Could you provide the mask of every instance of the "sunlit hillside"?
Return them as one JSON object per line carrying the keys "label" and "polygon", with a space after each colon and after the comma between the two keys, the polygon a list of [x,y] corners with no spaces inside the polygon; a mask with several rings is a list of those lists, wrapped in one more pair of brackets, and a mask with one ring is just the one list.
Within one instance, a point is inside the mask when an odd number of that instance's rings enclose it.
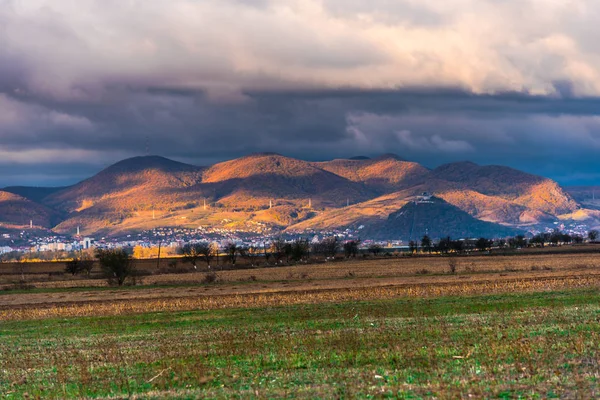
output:
{"label": "sunlit hillside", "polygon": [[259,153],[205,167],[190,165],[155,156],[137,157],[122,161],[75,185],[62,189],[18,187],[7,190],[30,195],[29,199],[5,192],[0,202],[6,222],[23,224],[28,222],[27,211],[42,226],[63,233],[72,233],[79,227],[83,233],[108,235],[165,226],[196,228],[200,226],[239,231],[267,232],[271,229],[295,232],[369,227],[381,224],[413,198],[424,193],[433,194],[477,220],[519,228],[553,223],[558,220],[595,221],[598,213],[588,212],[554,181],[501,166],[481,166],[468,162],[452,163],[430,170],[416,163],[402,160],[392,154],[374,158],[339,159],[323,162],[309,162],[272,153]]}

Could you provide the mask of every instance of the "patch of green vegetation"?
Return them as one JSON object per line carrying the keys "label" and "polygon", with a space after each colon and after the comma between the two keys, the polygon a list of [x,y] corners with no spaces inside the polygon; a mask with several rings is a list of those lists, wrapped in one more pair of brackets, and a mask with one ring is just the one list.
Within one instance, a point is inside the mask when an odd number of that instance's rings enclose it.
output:
{"label": "patch of green vegetation", "polygon": [[147,398],[205,398],[246,397],[371,398],[486,397],[501,398],[598,397],[600,393],[598,378],[600,351],[600,293],[591,290],[527,294],[390,300],[352,303],[300,305],[254,309],[234,309],[27,321],[9,321],[0,323],[0,391],[4,398],[40,397],[45,398],[136,396]]}

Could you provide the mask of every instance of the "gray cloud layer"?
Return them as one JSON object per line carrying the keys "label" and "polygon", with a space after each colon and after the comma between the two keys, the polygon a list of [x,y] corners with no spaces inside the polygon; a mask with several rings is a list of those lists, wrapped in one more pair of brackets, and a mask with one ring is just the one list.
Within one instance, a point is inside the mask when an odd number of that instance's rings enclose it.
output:
{"label": "gray cloud layer", "polygon": [[0,0],[0,185],[23,184],[56,185],[72,183],[121,158],[144,154],[147,140],[153,153],[197,164],[207,164],[257,151],[273,151],[310,160],[393,152],[431,167],[446,162],[468,159],[481,163],[505,164],[554,178],[565,184],[599,182],[595,161],[600,145],[600,60],[596,44],[600,15],[591,0],[565,2],[468,0],[440,1],[336,0],[218,0],[127,0]]}

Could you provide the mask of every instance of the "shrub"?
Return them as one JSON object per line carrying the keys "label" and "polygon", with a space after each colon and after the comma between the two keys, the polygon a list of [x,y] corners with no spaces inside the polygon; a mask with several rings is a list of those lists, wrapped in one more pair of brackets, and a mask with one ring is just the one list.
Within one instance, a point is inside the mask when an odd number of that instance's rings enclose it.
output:
{"label": "shrub", "polygon": [[205,276],[203,280],[203,283],[212,284],[210,283],[215,283],[218,279],[218,275],[214,272],[208,272]]}
{"label": "shrub", "polygon": [[74,258],[73,260],[66,262],[65,267],[65,272],[73,275],[73,276],[83,272],[85,272],[88,277],[93,269],[94,260]]}
{"label": "shrub", "polygon": [[455,258],[451,258],[448,260],[448,264],[450,271],[451,274],[455,274],[457,270],[458,264],[457,260]]}

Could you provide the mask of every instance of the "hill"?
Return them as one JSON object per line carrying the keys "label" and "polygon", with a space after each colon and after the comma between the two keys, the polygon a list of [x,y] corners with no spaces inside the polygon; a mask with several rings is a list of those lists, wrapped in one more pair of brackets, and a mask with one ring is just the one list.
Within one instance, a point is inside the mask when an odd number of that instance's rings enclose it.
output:
{"label": "hill", "polygon": [[600,186],[573,186],[571,187],[566,187],[565,190],[572,196],[574,200],[583,205],[591,209],[600,210]]}
{"label": "hill", "polygon": [[375,195],[373,191],[361,184],[350,180],[320,168],[308,162],[270,153],[260,153],[217,164],[207,169],[202,175],[202,186],[212,186],[214,192],[214,196],[221,204],[243,206],[256,201],[263,205],[268,204],[270,199],[298,200],[300,205],[307,205],[310,198],[314,207],[339,207],[350,201],[355,202],[367,200]]}
{"label": "hill", "polygon": [[447,164],[430,171],[415,163],[406,162],[392,155],[386,155],[375,159],[345,160],[317,163],[321,167],[344,176],[351,180],[363,182],[384,195],[359,206],[329,211],[325,214],[321,214],[313,221],[306,221],[296,228],[304,227],[310,229],[325,225],[332,226],[337,223],[342,223],[346,226],[353,226],[371,220],[366,216],[376,214],[381,217],[382,212],[402,206],[408,198],[426,192],[435,194],[476,218],[491,222],[520,226],[550,223],[557,220],[557,216],[574,213],[580,206],[554,181],[503,166],[482,166],[469,162],[462,162]]}
{"label": "hill", "polygon": [[[342,227],[354,228],[361,225],[370,224],[386,218],[390,214],[406,204],[412,198],[425,192],[433,194],[472,216],[483,221],[518,227],[525,227],[530,225],[551,224],[563,215],[570,215],[575,211],[564,214],[555,215],[536,208],[534,204],[523,201],[524,205],[505,199],[511,197],[507,194],[493,195],[485,195],[458,182],[450,182],[435,178],[431,178],[421,184],[396,192],[386,194],[362,203],[323,212],[313,218],[292,226],[288,229],[294,231],[310,230],[331,229]],[[573,210],[577,210],[576,202]],[[571,199],[567,194],[566,198]],[[530,203],[534,207],[529,207]]]}
{"label": "hill", "polygon": [[60,233],[73,232],[79,225],[85,234],[108,235],[163,226],[177,226],[193,228],[200,226],[258,232],[272,228],[297,232],[377,225],[423,192],[431,193],[478,220],[517,227],[550,226],[559,219],[563,221],[584,221],[594,226],[598,225],[599,213],[584,209],[554,181],[503,166],[481,166],[468,162],[450,163],[432,170],[390,154],[375,158],[359,157],[320,162],[309,162],[271,153],[259,153],[201,168],[156,156],[136,157],[118,162],[86,180],[67,188],[37,188],[17,187],[7,188],[15,198],[5,198],[5,220],[22,223],[30,220],[18,217],[20,210],[37,210],[36,220]]}
{"label": "hill", "polygon": [[436,192],[438,196],[453,205],[468,213],[472,216],[479,219],[490,222],[517,225],[521,225],[534,224],[542,222],[553,222],[557,218],[551,214],[524,206],[513,201],[507,200],[500,196],[493,196],[482,194],[473,190],[457,190],[449,189],[445,191]]}
{"label": "hill", "polygon": [[51,228],[60,221],[61,217],[59,213],[47,207],[15,194],[5,191],[0,191],[0,225],[7,227],[11,227],[28,226],[32,222],[35,227]]}
{"label": "hill", "polygon": [[[65,219],[53,229],[61,233],[74,232],[79,225],[84,234],[102,233],[109,234],[129,229],[144,229],[154,227],[153,214],[157,211],[163,215],[172,210],[194,207],[202,200],[201,194],[189,194],[190,188],[201,181],[202,168],[174,161],[159,156],[148,156],[127,159],[110,166],[92,177],[72,186],[54,193],[42,199],[43,204],[68,215]],[[151,221],[149,225],[140,224],[141,221]],[[169,225],[178,225],[170,220]]]}
{"label": "hill", "polygon": [[159,209],[167,209],[179,206],[186,200],[176,191],[191,187],[200,181],[202,168],[181,163],[157,156],[131,158],[117,163],[109,167],[92,177],[72,186],[49,195],[42,200],[44,204],[69,213],[93,210],[99,213],[114,211],[126,212],[131,211]]}
{"label": "hill", "polygon": [[492,237],[501,237],[510,236],[520,233],[517,229],[479,220],[440,198],[433,197],[429,200],[423,201],[414,198],[398,210],[390,214],[386,220],[379,224],[374,224],[365,230],[366,237],[383,238],[381,239],[398,238],[404,240],[418,240],[427,233],[431,238],[440,238],[448,236],[455,238]]}
{"label": "hill", "polygon": [[469,162],[459,162],[440,166],[432,171],[429,178],[442,182],[443,190],[450,188],[457,190],[471,190],[487,196],[493,196],[533,210],[554,215],[558,215],[572,212],[578,208],[577,202],[555,182],[547,178],[537,176],[503,166],[482,166]]}
{"label": "hill", "polygon": [[330,161],[314,163],[314,165],[325,170],[355,182],[361,182],[383,193],[393,192],[422,182],[427,177],[429,170],[417,163],[405,161],[392,154],[387,154],[380,157],[373,159],[359,157],[351,159],[338,159]]}
{"label": "hill", "polygon": [[35,202],[41,202],[45,198],[52,194],[65,189],[68,187],[39,187],[17,186],[13,186],[11,187],[6,187],[2,189],[3,191],[15,194],[19,196],[23,197]]}
{"label": "hill", "polygon": [[406,204],[415,191],[411,189],[384,195],[361,203],[351,205],[347,207],[337,208],[315,213],[314,217],[295,224],[288,227],[287,231],[291,232],[295,232],[342,229],[348,228],[355,229],[361,226],[368,226],[372,224],[376,224],[386,219],[390,214]]}
{"label": "hill", "polygon": [[336,207],[349,201],[356,202],[372,198],[375,194],[363,185],[315,167],[309,163],[275,154],[256,154],[221,163],[205,168],[180,163],[156,156],[131,158],[111,166],[83,182],[50,195],[43,199],[44,204],[70,214],[55,229],[60,232],[70,232],[80,225],[86,234],[100,231],[105,234],[163,226],[219,226],[225,229],[247,229],[249,224],[258,223],[284,227],[311,216],[306,207],[311,203],[313,207]]}

